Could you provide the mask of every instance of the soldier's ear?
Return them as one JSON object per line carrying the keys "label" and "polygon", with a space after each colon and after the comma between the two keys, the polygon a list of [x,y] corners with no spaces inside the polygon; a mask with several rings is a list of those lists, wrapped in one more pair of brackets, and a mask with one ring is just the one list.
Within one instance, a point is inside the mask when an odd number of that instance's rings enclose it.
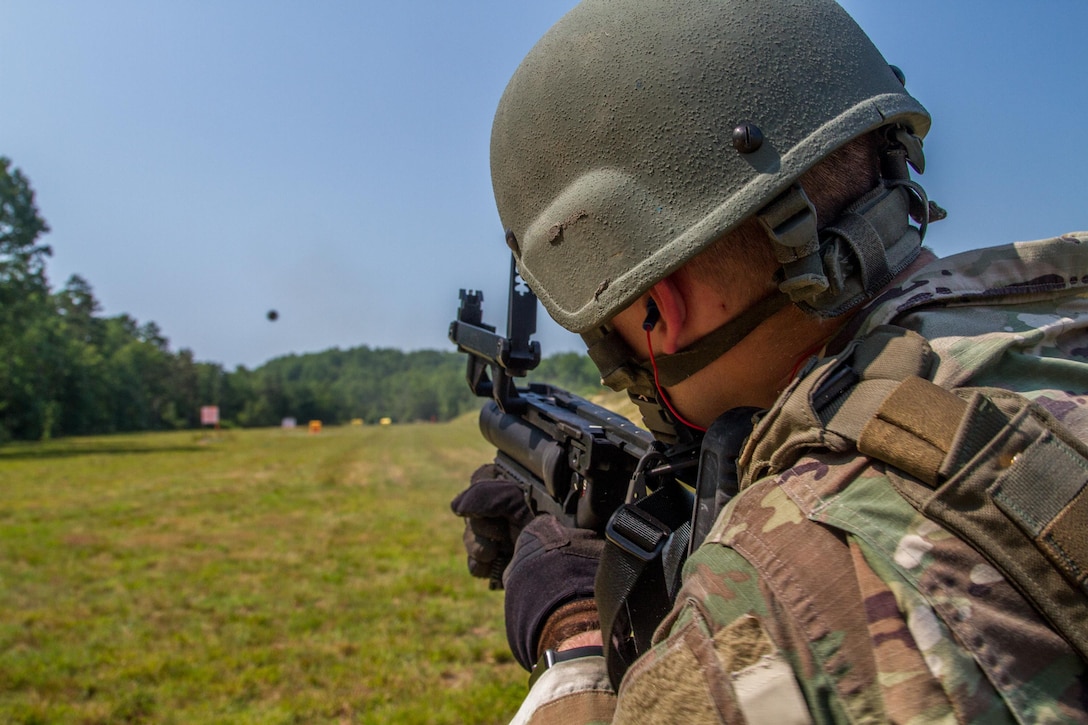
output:
{"label": "soldier's ear", "polygon": [[674,354],[681,349],[684,336],[684,329],[687,322],[687,304],[681,288],[670,275],[656,283],[650,290],[650,299],[655,305],[659,314],[658,322],[653,327],[655,347],[665,354]]}

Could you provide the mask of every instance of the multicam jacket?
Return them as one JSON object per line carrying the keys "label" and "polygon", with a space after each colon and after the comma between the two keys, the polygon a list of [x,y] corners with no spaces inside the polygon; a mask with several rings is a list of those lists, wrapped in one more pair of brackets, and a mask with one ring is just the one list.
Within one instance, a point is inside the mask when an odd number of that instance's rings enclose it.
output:
{"label": "multicam jacket", "polygon": [[[722,513],[704,544],[688,561],[674,609],[657,630],[654,647],[633,665],[614,695],[601,657],[558,663],[539,678],[514,721],[534,723],[791,722],[1088,722],[1088,666],[985,557],[938,523],[920,514],[892,485],[901,472],[842,444],[807,450],[794,459],[742,480],[742,491]],[[915,331],[927,339],[939,363],[930,378],[944,388],[984,386],[1010,389],[1043,406],[1080,439],[1088,442],[1088,232],[968,252],[934,262],[871,304],[850,329],[856,338],[866,338],[887,323]],[[760,460],[753,452],[778,406],[758,425],[740,462]],[[803,372],[779,402],[805,381]]]}

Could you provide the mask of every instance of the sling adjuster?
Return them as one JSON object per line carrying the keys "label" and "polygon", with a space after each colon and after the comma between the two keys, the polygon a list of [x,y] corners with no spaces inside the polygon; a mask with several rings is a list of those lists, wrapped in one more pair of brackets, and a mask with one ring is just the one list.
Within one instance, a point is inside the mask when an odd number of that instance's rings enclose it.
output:
{"label": "sling adjuster", "polygon": [[672,529],[647,512],[632,504],[625,504],[616,511],[609,521],[606,528],[606,539],[625,553],[647,563],[658,557],[665,546]]}

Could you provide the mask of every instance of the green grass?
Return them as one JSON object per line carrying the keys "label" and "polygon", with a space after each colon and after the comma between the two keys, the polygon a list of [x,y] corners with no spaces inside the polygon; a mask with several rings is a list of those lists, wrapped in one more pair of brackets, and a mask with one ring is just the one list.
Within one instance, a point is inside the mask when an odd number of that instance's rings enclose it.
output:
{"label": "green grass", "polygon": [[467,574],[460,540],[461,523],[447,508],[473,468],[493,455],[470,415],[449,424],[326,429],[320,434],[275,430],[138,434],[7,445],[0,449],[0,723],[491,723],[509,720],[525,691],[526,674],[511,659],[502,630],[502,596]]}

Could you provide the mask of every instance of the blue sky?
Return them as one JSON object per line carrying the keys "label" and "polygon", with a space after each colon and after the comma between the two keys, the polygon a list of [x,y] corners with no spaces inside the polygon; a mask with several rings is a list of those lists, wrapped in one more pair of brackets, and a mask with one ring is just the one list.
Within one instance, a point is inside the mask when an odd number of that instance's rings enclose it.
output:
{"label": "blue sky", "polygon": [[[0,0],[0,151],[32,179],[55,253],[47,268],[56,287],[76,272],[90,281],[106,315],[125,313],[159,325],[174,349],[191,348],[198,360],[253,367],[277,355],[356,346],[452,349],[445,337],[460,287],[483,288],[489,321],[502,323],[508,259],[491,193],[487,154],[491,117],[507,79],[536,39],[575,2],[571,0],[419,0],[389,1],[166,0]],[[938,253],[1088,228],[1088,57],[1082,44],[1088,6],[1083,0],[919,0],[906,4],[872,0],[843,2],[891,61],[905,70],[909,90],[934,114],[923,185],[951,214],[932,229],[928,242]],[[578,339],[542,323],[545,353],[578,347]],[[269,308],[281,313],[275,324],[265,320]]]}

